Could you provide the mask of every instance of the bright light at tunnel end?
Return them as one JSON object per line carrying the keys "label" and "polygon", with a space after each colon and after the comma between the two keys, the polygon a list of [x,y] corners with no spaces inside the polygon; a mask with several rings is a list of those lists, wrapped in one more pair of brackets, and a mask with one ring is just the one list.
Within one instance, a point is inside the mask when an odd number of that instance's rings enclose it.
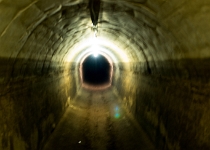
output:
{"label": "bright light at tunnel end", "polygon": [[96,52],[94,52],[93,55],[96,59],[98,57],[98,53]]}
{"label": "bright light at tunnel end", "polygon": [[[67,57],[66,57],[68,62],[76,62],[80,64],[79,70],[79,74],[78,75],[80,76],[81,82],[82,87],[93,90],[103,90],[107,88],[111,87],[112,83],[113,69],[113,64],[119,62],[129,62],[129,58],[127,54],[125,51],[116,45],[111,41],[108,39],[95,36],[93,37],[92,36],[85,38],[85,39],[78,43],[73,47],[71,49],[67,55]],[[81,66],[82,66],[82,63],[87,56],[88,56],[91,55],[95,58],[96,58],[100,55],[102,55],[107,58],[111,66],[110,75],[110,82],[104,85],[97,86],[89,85],[83,82]],[[118,117],[118,116],[119,115],[115,116]],[[120,55],[115,55],[118,54]]]}
{"label": "bright light at tunnel end", "polygon": [[[90,52],[94,52],[94,49],[97,49],[97,51],[100,51],[105,53],[110,56],[113,62],[120,62],[118,61],[128,62],[130,61],[129,58],[123,49],[121,49],[113,43],[110,41],[104,38],[99,37],[95,38],[91,38],[84,40],[76,46],[70,51],[69,52],[67,56],[67,60],[69,61],[73,60],[77,60],[74,62],[80,62],[83,57],[88,53]],[[118,58],[117,56],[116,58],[115,54],[119,54]]]}
{"label": "bright light at tunnel end", "polygon": [[95,58],[98,57],[100,49],[100,47],[96,45],[93,45],[90,49],[90,50],[92,53],[92,54]]}

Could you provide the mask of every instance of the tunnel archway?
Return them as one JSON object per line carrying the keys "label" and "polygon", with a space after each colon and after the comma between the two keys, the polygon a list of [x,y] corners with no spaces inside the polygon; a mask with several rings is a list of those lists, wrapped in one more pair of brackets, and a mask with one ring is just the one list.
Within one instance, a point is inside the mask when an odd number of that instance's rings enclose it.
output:
{"label": "tunnel archway", "polygon": [[83,61],[82,66],[82,72],[83,82],[92,85],[97,85],[104,84],[108,82],[110,82],[110,75],[111,67],[107,59],[102,55],[94,54],[95,55],[90,55]]}
{"label": "tunnel archway", "polygon": [[83,57],[80,63],[79,72],[80,80],[83,87],[94,90],[98,90],[105,89],[111,86],[113,78],[113,65],[112,61],[107,54],[106,54],[102,52],[90,52]]}

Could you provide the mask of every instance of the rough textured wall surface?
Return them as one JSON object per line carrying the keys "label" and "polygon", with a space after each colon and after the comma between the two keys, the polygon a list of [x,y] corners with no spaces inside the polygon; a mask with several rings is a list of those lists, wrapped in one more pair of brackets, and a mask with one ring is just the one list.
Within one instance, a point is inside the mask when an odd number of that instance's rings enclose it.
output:
{"label": "rough textured wall surface", "polygon": [[[129,64],[131,70],[122,68],[120,79],[118,84],[116,83],[117,88],[123,100],[123,102],[136,117],[139,122],[148,133],[159,149],[200,149],[205,150],[210,149],[209,140],[210,142],[210,130],[209,126],[210,122],[210,114],[209,110],[210,104],[209,94],[210,88],[209,74],[210,62],[209,55],[210,55],[208,42],[209,38],[209,22],[207,18],[209,18],[209,1],[183,1],[180,3],[177,1],[153,1],[151,0],[141,4],[133,2],[134,20],[137,18],[143,22],[143,25],[138,28],[132,36],[128,36],[128,43],[140,50],[141,56],[138,62]],[[143,12],[146,9],[143,16],[138,12]],[[130,29],[125,27],[126,31]],[[135,34],[140,30],[139,34]],[[119,65],[124,67],[124,64]],[[127,13],[130,15],[133,13]]]}
{"label": "rough textured wall surface", "polygon": [[[25,70],[23,76],[17,75],[9,76],[10,80],[8,80],[6,84],[1,84],[0,109],[0,127],[1,125],[0,132],[1,133],[0,140],[0,149],[7,150],[36,150],[41,148],[43,144],[47,139],[56,126],[65,109],[68,105],[71,99],[76,93],[75,88],[76,90],[75,82],[72,76],[70,76],[70,70],[66,73],[62,73],[64,68],[61,67],[60,70],[52,70],[55,72],[46,72],[38,75],[30,74],[30,68],[28,65],[28,71]],[[17,67],[16,69],[20,70],[22,69]]]}
{"label": "rough textured wall surface", "polygon": [[[188,60],[176,62],[172,62],[166,61],[167,64],[180,64],[182,68],[175,66],[174,68],[169,65],[164,68],[151,68],[151,72],[148,72],[147,67],[141,67],[147,64],[133,63],[129,73],[127,70],[121,70],[119,82],[116,86],[120,94],[124,104],[135,117],[149,135],[154,143],[155,143],[158,149],[168,149],[172,150],[177,149],[186,150],[195,149],[208,150],[210,147],[209,141],[210,133],[210,110],[209,112],[210,104],[209,96],[210,86],[209,82],[210,74],[208,71],[210,60]],[[153,75],[153,70],[156,71]]]}
{"label": "rough textured wall surface", "polygon": [[[70,64],[63,61],[65,55],[68,47],[73,43],[65,44],[68,35],[64,28],[62,23],[57,23],[61,20],[62,12],[57,13],[61,8],[60,4],[50,3],[48,0],[48,3],[35,1],[0,1],[0,16],[1,20],[0,29],[0,99],[0,149],[7,150],[36,150],[41,148],[51,133],[53,131],[70,101],[76,95],[76,85],[74,77],[74,67]],[[70,20],[74,18],[69,15]],[[71,21],[75,23],[75,19]],[[71,35],[71,31],[67,32]]]}

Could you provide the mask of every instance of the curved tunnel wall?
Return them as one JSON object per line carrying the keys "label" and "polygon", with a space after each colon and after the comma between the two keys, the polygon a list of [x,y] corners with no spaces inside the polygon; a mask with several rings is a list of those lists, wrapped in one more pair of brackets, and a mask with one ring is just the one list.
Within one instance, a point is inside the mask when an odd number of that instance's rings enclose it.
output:
{"label": "curved tunnel wall", "polygon": [[[101,5],[98,27],[98,38],[102,37],[113,43],[127,55],[128,61],[118,58],[114,65],[121,73],[113,75],[117,77],[113,84],[121,97],[124,104],[135,117],[145,130],[159,149],[209,149],[210,124],[209,97],[209,58],[210,54],[208,41],[210,37],[209,30],[209,2],[205,0],[189,1],[170,1],[152,0],[132,1],[120,0],[115,2],[104,0]],[[1,119],[0,124],[1,139],[0,145],[1,149],[37,149],[41,147],[53,130],[62,114],[79,88],[75,74],[77,63],[74,57],[70,57],[75,51],[80,43],[92,36],[90,15],[87,1],[55,1],[51,0],[45,1],[17,1],[1,0],[0,5],[0,55],[1,59],[0,81],[1,85],[0,114]]]}

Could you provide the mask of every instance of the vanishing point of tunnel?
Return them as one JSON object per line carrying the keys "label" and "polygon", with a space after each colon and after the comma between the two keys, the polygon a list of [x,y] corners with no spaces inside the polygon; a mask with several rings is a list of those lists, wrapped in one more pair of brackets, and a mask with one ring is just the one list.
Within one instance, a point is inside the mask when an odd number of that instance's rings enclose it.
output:
{"label": "vanishing point of tunnel", "polygon": [[210,145],[210,18],[210,0],[99,0],[0,0],[0,150],[210,150]]}
{"label": "vanishing point of tunnel", "polygon": [[111,68],[111,67],[107,59],[102,55],[94,54],[96,55],[91,55],[86,58],[82,63],[82,71],[80,72],[84,83],[91,85],[102,85],[106,83],[110,82],[111,74],[110,76]]}

